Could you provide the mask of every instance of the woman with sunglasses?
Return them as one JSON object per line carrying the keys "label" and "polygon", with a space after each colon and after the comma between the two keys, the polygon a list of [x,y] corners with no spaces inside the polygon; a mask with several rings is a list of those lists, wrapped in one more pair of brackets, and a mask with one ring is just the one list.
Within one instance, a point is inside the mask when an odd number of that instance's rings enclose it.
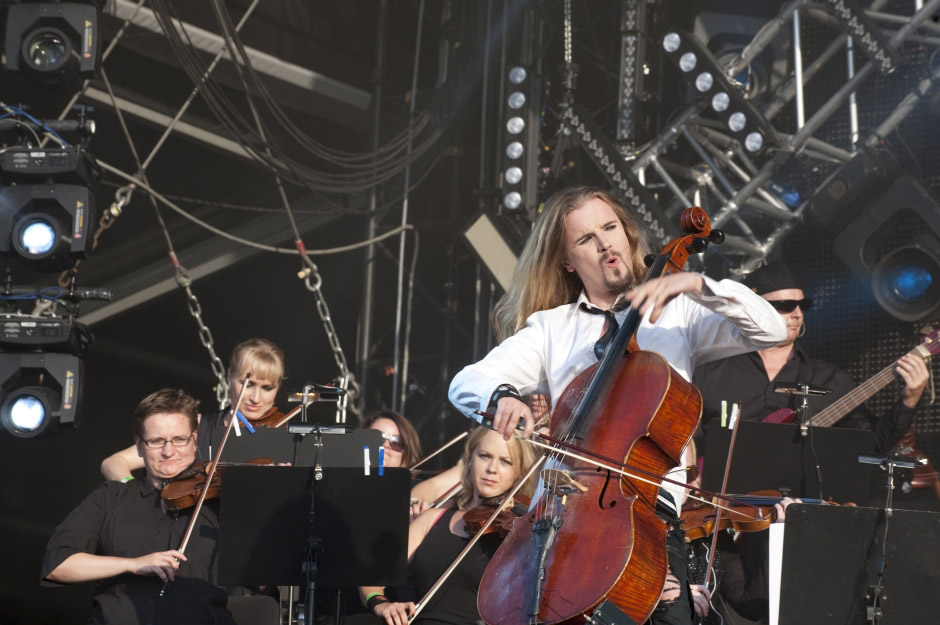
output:
{"label": "woman with sunglasses", "polygon": [[420,440],[414,428],[406,418],[396,412],[388,411],[376,411],[366,416],[362,424],[362,428],[378,430],[382,433],[384,453],[384,466],[392,468],[412,468],[422,457]]}
{"label": "woman with sunglasses", "polygon": [[[465,512],[488,500],[502,496],[521,480],[535,459],[531,445],[517,438],[506,441],[497,432],[480,427],[468,437],[459,466],[462,490],[454,506],[444,510],[433,509],[423,512],[409,527],[408,551],[409,577],[413,582],[416,597],[423,597],[470,540],[470,534],[463,519]],[[479,620],[476,604],[476,594],[486,566],[502,539],[495,532],[482,536],[438,592],[429,601],[417,621],[440,622],[455,625],[476,625]],[[412,602],[393,602],[385,596],[385,588],[364,586],[360,591],[361,597],[368,610],[389,625],[406,625],[416,605]],[[523,495],[532,495],[531,484],[521,489]]]}
{"label": "woman with sunglasses", "polygon": [[[283,352],[277,345],[265,339],[253,338],[238,344],[233,352],[227,372],[231,397],[237,398],[241,392],[242,382],[248,372],[252,374],[243,397],[240,411],[250,422],[261,422],[275,410],[274,402],[285,372]],[[121,481],[132,479],[131,472],[143,468],[143,462],[133,445],[108,457],[101,463],[101,471],[106,479]],[[210,452],[218,442],[212,439],[214,428],[221,425],[228,408],[200,415],[199,428],[199,459],[210,460]]]}
{"label": "woman with sunglasses", "polygon": [[[806,332],[804,314],[812,305],[812,300],[805,296],[802,286],[783,262],[777,261],[752,272],[744,281],[745,285],[768,301],[785,320],[787,327],[787,339],[773,347],[705,364],[695,368],[693,383],[701,390],[703,399],[703,418],[697,434],[699,449],[704,449],[702,433],[706,422],[719,417],[721,401],[741,403],[740,419],[758,421],[779,409],[796,409],[802,402],[802,396],[774,392],[774,382],[800,383],[828,389],[831,393],[809,397],[810,413],[815,415],[856,387],[850,376],[830,363],[810,357],[796,341]],[[844,427],[873,430],[877,438],[879,450],[885,451],[893,448],[911,426],[915,410],[930,375],[922,358],[906,355],[897,361],[896,371],[904,382],[900,399],[888,413],[878,418],[862,405],[835,424]]]}

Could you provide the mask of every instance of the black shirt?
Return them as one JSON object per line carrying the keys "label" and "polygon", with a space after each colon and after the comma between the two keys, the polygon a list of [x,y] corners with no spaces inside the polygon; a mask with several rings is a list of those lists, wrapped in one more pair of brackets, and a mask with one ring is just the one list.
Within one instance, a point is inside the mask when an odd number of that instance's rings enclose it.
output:
{"label": "black shirt", "polygon": [[[219,531],[218,516],[208,503],[201,512],[185,552],[188,560],[180,563],[174,582],[168,586],[163,598],[158,597],[163,584],[159,577],[128,574],[96,581],[92,613],[87,623],[152,624],[235,624],[226,607],[226,592],[216,585],[217,549]],[[41,579],[45,577],[71,555],[81,552],[98,555],[132,558],[155,552],[178,548],[189,521],[191,509],[175,516],[164,511],[159,493],[148,479],[123,482],[107,481],[90,494],[56,529],[48,544],[42,565]],[[58,585],[45,580],[44,584]]]}
{"label": "black shirt", "polygon": [[[693,375],[693,383],[702,391],[703,405],[703,417],[695,438],[700,450],[704,447],[704,425],[713,419],[720,418],[721,400],[727,401],[729,411],[733,402],[741,402],[741,420],[759,421],[774,411],[785,408],[796,410],[802,402],[802,396],[774,393],[774,381],[807,384],[831,389],[831,393],[821,396],[811,396],[808,401],[812,417],[856,387],[850,376],[830,363],[810,357],[795,343],[793,353],[773,382],[769,380],[762,360],[758,353],[751,352],[705,364],[696,368]],[[842,427],[872,430],[876,437],[880,451],[886,451],[894,447],[911,426],[915,410],[904,406],[899,400],[892,410],[879,419],[863,406],[859,406],[835,424]]]}
{"label": "black shirt", "polygon": [[[502,541],[495,532],[482,536],[427,605],[417,620],[427,625],[476,625],[480,618],[477,609],[477,593],[487,565]],[[423,597],[471,539],[453,534],[450,530],[450,523],[456,509],[451,507],[438,518],[414,553],[409,564],[409,571],[416,586],[416,596]]]}

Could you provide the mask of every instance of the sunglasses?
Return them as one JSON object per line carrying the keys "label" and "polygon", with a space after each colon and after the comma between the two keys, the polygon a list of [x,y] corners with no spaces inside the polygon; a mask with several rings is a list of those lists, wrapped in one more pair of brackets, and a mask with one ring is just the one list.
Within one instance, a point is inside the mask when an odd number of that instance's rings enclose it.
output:
{"label": "sunglasses", "polygon": [[390,449],[394,451],[399,453],[404,451],[404,446],[402,437],[399,435],[391,435],[381,431],[381,435],[384,440],[388,442]]}
{"label": "sunglasses", "polygon": [[799,300],[786,299],[784,300],[767,300],[778,312],[785,313],[792,313],[798,305],[803,311],[810,309],[812,306],[812,298],[806,298]]}

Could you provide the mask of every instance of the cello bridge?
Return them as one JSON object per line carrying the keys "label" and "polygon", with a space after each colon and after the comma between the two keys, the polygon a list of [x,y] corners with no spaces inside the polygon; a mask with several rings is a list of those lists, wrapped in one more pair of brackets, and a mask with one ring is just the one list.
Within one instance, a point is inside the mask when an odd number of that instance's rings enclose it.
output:
{"label": "cello bridge", "polygon": [[541,478],[546,488],[557,496],[564,496],[581,492],[586,492],[588,488],[574,479],[568,471],[557,469],[546,469],[541,472]]}

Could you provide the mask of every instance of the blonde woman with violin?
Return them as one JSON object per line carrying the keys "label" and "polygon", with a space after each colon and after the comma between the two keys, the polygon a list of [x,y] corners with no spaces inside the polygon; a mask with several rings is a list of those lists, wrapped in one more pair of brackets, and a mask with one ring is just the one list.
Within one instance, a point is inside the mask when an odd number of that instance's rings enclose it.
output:
{"label": "blonde woman with violin", "polygon": [[[233,352],[227,374],[232,396],[238,398],[246,373],[251,373],[240,409],[246,419],[256,425],[273,425],[280,415],[274,404],[276,396],[284,376],[284,359],[282,350],[272,342],[262,338],[253,338],[239,344]],[[143,462],[135,447],[131,446],[108,457],[101,464],[101,472],[106,479],[121,481],[132,479],[132,471],[143,468]],[[212,441],[212,434],[215,427],[221,424],[228,409],[200,415],[198,434],[199,445],[197,458],[210,459],[209,451],[219,441]]]}
{"label": "blonde woman with violin", "polygon": [[[423,596],[436,582],[470,540],[470,533],[464,520],[466,512],[506,493],[525,475],[535,458],[531,445],[516,438],[506,441],[497,432],[479,427],[468,438],[459,467],[462,489],[455,506],[446,510],[432,509],[424,511],[409,527],[408,554],[410,576],[414,581],[418,596]],[[457,624],[476,625],[479,618],[476,606],[477,589],[487,564],[503,539],[493,532],[482,537],[427,604],[417,619]],[[414,602],[393,602],[384,596],[385,589],[380,587],[361,587],[360,592],[363,602],[370,611],[389,625],[406,625],[415,610]],[[519,492],[531,496],[532,489],[530,484]]]}

